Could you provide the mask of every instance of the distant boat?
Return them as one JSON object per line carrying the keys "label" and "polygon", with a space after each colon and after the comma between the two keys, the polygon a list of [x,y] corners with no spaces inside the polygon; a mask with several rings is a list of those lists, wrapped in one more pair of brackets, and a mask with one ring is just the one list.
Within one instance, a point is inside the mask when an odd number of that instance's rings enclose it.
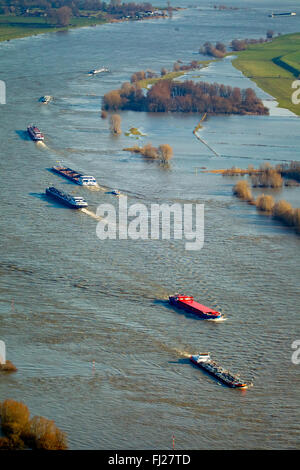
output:
{"label": "distant boat", "polygon": [[209,353],[201,353],[199,354],[190,356],[190,361],[196,366],[202,369],[212,376],[220,382],[232,388],[246,389],[250,385],[240,380],[238,376],[235,376],[212,360]]}
{"label": "distant boat", "polygon": [[296,12],[289,12],[279,13],[275,13],[271,12],[273,13],[268,16],[270,17],[274,18],[272,17],[283,16],[296,16]]}
{"label": "distant boat", "polygon": [[111,192],[111,194],[118,196],[122,195],[121,194],[121,192],[119,190],[115,189],[114,188]]}
{"label": "distant boat", "polygon": [[93,75],[104,72],[108,72],[109,70],[108,68],[104,67],[103,67],[99,69],[94,69],[89,72],[89,75]]}
{"label": "distant boat", "polygon": [[219,312],[212,309],[196,302],[194,300],[193,296],[176,294],[169,297],[169,303],[180,309],[182,309],[188,312],[196,315],[203,319],[212,320],[219,320],[223,318],[223,315]]}
{"label": "distant boat", "polygon": [[69,194],[59,190],[54,187],[50,187],[46,189],[46,194],[58,200],[69,207],[73,209],[78,209],[83,208],[88,206],[87,202],[82,198],[84,197],[77,196],[73,196]]}
{"label": "distant boat", "polygon": [[46,96],[42,96],[39,100],[41,102],[45,104],[48,104],[53,98],[53,97],[49,95],[44,95]]}
{"label": "distant boat", "polygon": [[75,183],[84,186],[98,186],[98,184],[96,180],[93,176],[88,176],[71,169],[67,167],[59,166],[55,166],[51,168],[52,171],[61,175],[69,179]]}
{"label": "distant boat", "polygon": [[44,136],[39,129],[35,126],[28,126],[27,129],[27,131],[32,140],[37,141],[42,141],[44,140]]}

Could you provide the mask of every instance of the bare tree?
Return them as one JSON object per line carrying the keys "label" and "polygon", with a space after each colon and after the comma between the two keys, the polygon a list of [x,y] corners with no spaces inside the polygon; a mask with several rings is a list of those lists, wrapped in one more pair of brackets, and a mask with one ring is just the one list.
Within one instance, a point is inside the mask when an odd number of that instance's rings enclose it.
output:
{"label": "bare tree", "polygon": [[57,21],[57,23],[61,26],[66,26],[69,24],[72,12],[70,8],[66,6],[64,6],[60,8],[56,11]]}
{"label": "bare tree", "polygon": [[121,119],[120,115],[116,114],[115,114],[111,116],[110,121],[110,129],[113,135],[118,135],[122,133],[121,128]]}
{"label": "bare tree", "polygon": [[173,151],[172,147],[168,144],[163,144],[159,146],[158,150],[159,156],[162,162],[166,162],[170,160],[171,159],[173,155]]}

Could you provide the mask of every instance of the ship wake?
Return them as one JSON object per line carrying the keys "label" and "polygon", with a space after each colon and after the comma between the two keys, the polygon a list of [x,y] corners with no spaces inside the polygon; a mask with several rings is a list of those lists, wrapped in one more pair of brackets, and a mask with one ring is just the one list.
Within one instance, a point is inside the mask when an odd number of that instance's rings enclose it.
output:
{"label": "ship wake", "polygon": [[103,220],[101,216],[96,215],[95,213],[90,210],[85,208],[81,208],[80,211],[81,212],[82,212],[88,215],[96,220],[100,221]]}

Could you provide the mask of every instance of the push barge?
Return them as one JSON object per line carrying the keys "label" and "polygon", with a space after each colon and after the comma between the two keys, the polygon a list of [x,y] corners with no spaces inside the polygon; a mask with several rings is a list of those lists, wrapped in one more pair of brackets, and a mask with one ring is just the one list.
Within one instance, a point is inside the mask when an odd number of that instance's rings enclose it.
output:
{"label": "push barge", "polygon": [[71,168],[60,166],[55,166],[51,168],[52,171],[61,175],[67,178],[75,183],[79,185],[86,186],[98,186],[98,184],[96,180],[93,176],[88,176],[80,173],[71,169]]}
{"label": "push barge", "polygon": [[233,375],[228,371],[223,368],[210,358],[210,353],[201,353],[198,355],[192,355],[189,360],[196,366],[202,369],[215,378],[220,382],[229,387],[232,388],[246,389],[249,385],[245,382],[241,382],[239,378]]}
{"label": "push barge", "polygon": [[99,69],[94,69],[89,72],[89,75],[95,75],[99,73],[106,72],[110,71],[109,70],[108,68],[104,67],[103,67]]}
{"label": "push barge", "polygon": [[50,187],[46,189],[46,194],[73,209],[77,209],[84,208],[88,206],[88,203],[82,198],[84,197],[77,196],[73,196],[69,194],[59,190],[54,187]]}
{"label": "push barge", "polygon": [[296,12],[289,12],[279,13],[275,13],[271,12],[273,13],[268,16],[270,17],[274,18],[272,17],[288,16],[296,16]]}
{"label": "push barge", "polygon": [[221,313],[194,301],[193,296],[189,296],[185,295],[176,294],[172,296],[169,296],[169,303],[180,309],[182,309],[190,313],[192,313],[203,319],[214,320],[219,320],[223,318],[223,316]]}
{"label": "push barge", "polygon": [[33,141],[42,141],[44,140],[44,136],[39,129],[35,126],[28,126],[27,129],[27,131],[29,135]]}

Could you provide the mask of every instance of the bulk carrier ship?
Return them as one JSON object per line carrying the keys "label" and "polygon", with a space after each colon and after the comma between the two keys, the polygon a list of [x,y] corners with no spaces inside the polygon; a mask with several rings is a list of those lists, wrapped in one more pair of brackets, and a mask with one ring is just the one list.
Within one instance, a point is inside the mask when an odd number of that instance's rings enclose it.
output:
{"label": "bulk carrier ship", "polygon": [[27,131],[29,135],[33,141],[42,141],[44,140],[44,136],[39,129],[35,126],[28,126],[27,129]]}
{"label": "bulk carrier ship", "polygon": [[210,353],[201,353],[198,355],[192,355],[189,360],[195,365],[200,368],[204,370],[209,374],[225,385],[231,388],[237,388],[244,389],[248,388],[249,384],[240,381],[239,377],[233,375],[228,371],[223,368],[217,364],[210,357]]}
{"label": "bulk carrier ship", "polygon": [[57,188],[54,187],[50,187],[46,189],[46,194],[73,209],[77,209],[84,208],[88,206],[88,203],[82,198],[84,197],[77,196],[73,196],[57,189]]}
{"label": "bulk carrier ship", "polygon": [[214,320],[219,320],[225,317],[221,313],[194,301],[193,296],[189,296],[185,295],[176,294],[169,297],[169,303],[180,309],[182,309],[190,313],[192,313],[203,319]]}
{"label": "bulk carrier ship", "polygon": [[52,171],[61,175],[67,178],[77,184],[84,186],[98,186],[98,184],[96,180],[93,176],[88,176],[71,169],[71,168],[60,166],[55,166],[51,168],[51,172]]}

